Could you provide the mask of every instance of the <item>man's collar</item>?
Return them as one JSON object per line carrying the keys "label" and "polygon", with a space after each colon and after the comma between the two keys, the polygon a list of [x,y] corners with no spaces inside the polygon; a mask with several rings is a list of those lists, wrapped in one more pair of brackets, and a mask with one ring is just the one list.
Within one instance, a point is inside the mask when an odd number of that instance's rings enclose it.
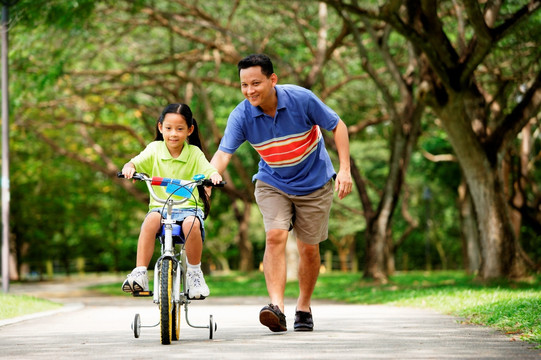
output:
{"label": "man's collar", "polygon": [[[275,88],[277,99],[277,107],[276,111],[278,112],[281,109],[287,108],[286,107],[284,100],[285,95],[283,90],[280,85],[276,85]],[[258,117],[266,115],[263,111],[259,106],[255,107],[250,104],[252,116],[254,117]]]}

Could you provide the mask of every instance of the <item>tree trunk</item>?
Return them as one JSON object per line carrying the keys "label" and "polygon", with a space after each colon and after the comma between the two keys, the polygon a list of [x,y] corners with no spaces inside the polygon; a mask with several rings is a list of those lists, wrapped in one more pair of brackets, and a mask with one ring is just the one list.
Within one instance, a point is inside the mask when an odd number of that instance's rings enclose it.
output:
{"label": "tree trunk", "polygon": [[389,259],[388,256],[394,256],[394,252],[388,251],[392,247],[387,244],[391,231],[391,220],[397,205],[413,148],[416,146],[420,130],[420,120],[424,110],[424,105],[420,104],[415,105],[410,97],[408,106],[399,114],[394,126],[394,133],[391,139],[391,157],[389,163],[389,172],[379,205],[373,217],[367,219],[366,236],[367,240],[366,263],[364,277],[386,282],[389,273],[389,269],[394,267],[394,259]]}
{"label": "tree trunk", "polygon": [[501,161],[498,156],[485,149],[472,128],[472,113],[479,115],[475,110],[467,109],[468,104],[484,104],[473,93],[451,94],[449,100],[439,113],[451,144],[458,158],[471,193],[478,225],[481,247],[482,261],[479,275],[485,280],[507,277],[519,277],[525,274],[525,266],[518,253],[519,249],[508,212],[508,208],[504,193],[500,172]]}
{"label": "tree trunk", "polygon": [[474,274],[478,272],[480,268],[481,258],[477,222],[475,218],[475,211],[469,190],[465,182],[463,181],[458,190],[458,203],[460,214],[460,220],[464,267],[469,274]]}
{"label": "tree trunk", "polygon": [[251,214],[251,203],[247,201],[243,201],[243,208],[241,212],[238,207],[234,206],[235,210],[236,217],[239,224],[238,242],[239,254],[240,257],[239,262],[239,271],[250,271],[254,269],[253,262],[253,246],[251,242],[250,243],[248,228],[249,230],[249,222]]}
{"label": "tree trunk", "polygon": [[389,207],[387,207],[385,215],[383,215],[382,211],[377,211],[377,215],[369,222],[366,231],[366,238],[370,239],[367,243],[365,267],[364,277],[373,279],[385,283],[387,280],[387,271],[385,255],[386,239],[386,232],[390,219],[390,215],[388,215]]}
{"label": "tree trunk", "polygon": [[393,275],[396,269],[395,258],[395,253],[396,247],[393,243],[393,240],[391,235],[392,233],[390,228],[389,228],[387,233],[385,251],[386,268],[386,272],[387,276],[389,276]]}

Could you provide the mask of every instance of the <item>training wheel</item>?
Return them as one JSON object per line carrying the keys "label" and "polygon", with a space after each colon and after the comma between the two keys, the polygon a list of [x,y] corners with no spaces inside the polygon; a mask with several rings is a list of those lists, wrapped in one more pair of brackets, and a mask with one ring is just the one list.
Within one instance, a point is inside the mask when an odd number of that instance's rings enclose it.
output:
{"label": "training wheel", "polygon": [[139,338],[140,334],[141,326],[140,314],[136,314],[132,323],[132,326],[131,326],[134,333],[134,337],[137,338]]}
{"label": "training wheel", "polygon": [[213,319],[213,315],[210,315],[209,318],[209,339],[213,339],[214,333],[217,329],[217,325],[214,321]]}

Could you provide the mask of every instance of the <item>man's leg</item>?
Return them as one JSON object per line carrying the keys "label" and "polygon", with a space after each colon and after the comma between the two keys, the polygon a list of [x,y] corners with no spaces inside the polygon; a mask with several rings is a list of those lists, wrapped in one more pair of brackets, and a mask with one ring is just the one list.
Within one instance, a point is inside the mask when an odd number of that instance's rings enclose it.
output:
{"label": "man's leg", "polygon": [[266,245],[263,262],[266,284],[271,303],[278,306],[283,313],[284,310],[284,296],[286,280],[286,264],[285,249],[288,236],[288,230],[272,229],[266,233]]}
{"label": "man's leg", "polygon": [[284,296],[286,280],[286,260],[285,251],[288,235],[288,230],[292,215],[292,206],[291,201],[286,194],[275,188],[261,181],[257,181],[254,195],[264,220],[266,235],[266,244],[263,262],[265,278],[268,292],[271,302],[261,309],[259,316],[260,322],[274,332],[280,332],[287,331],[287,325],[286,318],[284,314]]}
{"label": "man's leg", "polygon": [[307,244],[297,239],[297,244],[300,258],[299,261],[299,267],[298,276],[300,293],[297,302],[297,311],[310,312],[311,298],[318,278],[320,267],[320,259],[319,244],[313,245]]}

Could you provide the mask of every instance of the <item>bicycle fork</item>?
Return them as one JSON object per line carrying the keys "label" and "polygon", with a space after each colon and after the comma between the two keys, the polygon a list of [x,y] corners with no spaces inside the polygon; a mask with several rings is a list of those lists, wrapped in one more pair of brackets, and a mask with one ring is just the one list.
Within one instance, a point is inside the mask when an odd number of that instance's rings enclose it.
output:
{"label": "bicycle fork", "polygon": [[[161,265],[164,260],[171,260],[172,264],[173,286],[172,291],[172,303],[175,304],[180,302],[180,281],[182,273],[182,269],[180,261],[175,258],[174,246],[172,236],[172,224],[176,222],[171,219],[168,213],[167,219],[163,220],[164,232],[165,232],[162,254],[156,261],[154,269],[154,286],[160,285],[159,279],[159,275],[161,271]],[[159,305],[159,292],[154,290],[153,298],[153,302]]]}

